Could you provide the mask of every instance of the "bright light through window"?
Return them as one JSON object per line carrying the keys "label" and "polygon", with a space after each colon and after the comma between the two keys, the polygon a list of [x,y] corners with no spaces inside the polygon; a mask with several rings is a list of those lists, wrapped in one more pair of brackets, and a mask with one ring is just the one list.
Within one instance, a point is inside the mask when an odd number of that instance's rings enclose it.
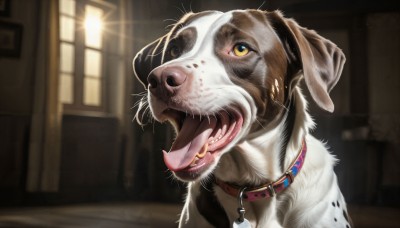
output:
{"label": "bright light through window", "polygon": [[85,41],[86,45],[95,48],[101,48],[102,46],[102,22],[103,10],[97,7],[96,7],[88,5],[86,7],[84,24],[85,30]]}
{"label": "bright light through window", "polygon": [[86,29],[88,34],[99,34],[101,32],[102,26],[101,20],[97,17],[91,16],[87,16],[85,22],[85,29]]}
{"label": "bright light through window", "polygon": [[[103,20],[108,10],[100,4],[93,5],[97,1],[85,0],[60,0],[60,6],[59,10],[60,14],[60,99],[67,109],[74,110],[96,110],[103,111],[105,104],[104,100],[107,89],[104,82],[105,78],[104,53],[105,44],[104,25],[107,24]],[[78,29],[74,26],[79,23]],[[83,36],[80,35],[82,30]],[[84,56],[83,58],[77,56]]]}

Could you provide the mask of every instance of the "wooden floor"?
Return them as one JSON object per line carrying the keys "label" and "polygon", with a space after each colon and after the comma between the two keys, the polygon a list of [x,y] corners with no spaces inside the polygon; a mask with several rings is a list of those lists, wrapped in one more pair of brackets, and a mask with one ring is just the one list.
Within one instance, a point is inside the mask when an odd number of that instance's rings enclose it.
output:
{"label": "wooden floor", "polygon": [[144,204],[130,203],[112,203],[110,204],[89,204],[64,206],[46,207],[18,208],[10,209],[0,209],[0,227],[25,227],[30,228],[34,227],[68,228],[73,227],[98,228],[118,228],[153,227],[177,227],[176,222],[179,218],[178,216],[181,206],[179,205],[172,205],[154,204],[148,203]]}
{"label": "wooden floor", "polygon": [[[88,204],[61,206],[56,206],[21,208],[0,208],[0,227],[5,227],[9,228],[16,227],[33,228],[31,227],[68,228],[72,227],[99,228],[123,228],[127,227],[131,228],[140,227],[161,227],[166,228],[173,227],[177,227],[176,221],[182,205],[172,205],[149,203],[103,203],[101,204]],[[349,211],[356,227],[375,228],[395,228],[400,227],[400,208],[390,208],[364,207],[354,206],[350,206]]]}

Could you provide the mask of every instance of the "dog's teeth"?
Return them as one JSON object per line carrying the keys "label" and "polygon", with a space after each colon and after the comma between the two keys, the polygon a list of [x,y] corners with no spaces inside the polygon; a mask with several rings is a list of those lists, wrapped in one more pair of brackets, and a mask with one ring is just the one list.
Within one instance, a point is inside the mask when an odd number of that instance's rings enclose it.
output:
{"label": "dog's teeth", "polygon": [[217,137],[211,137],[209,143],[210,145],[215,143],[222,139],[223,135],[221,134]]}
{"label": "dog's teeth", "polygon": [[195,157],[192,162],[189,166],[192,167],[196,166],[196,162],[200,159],[196,157]]}

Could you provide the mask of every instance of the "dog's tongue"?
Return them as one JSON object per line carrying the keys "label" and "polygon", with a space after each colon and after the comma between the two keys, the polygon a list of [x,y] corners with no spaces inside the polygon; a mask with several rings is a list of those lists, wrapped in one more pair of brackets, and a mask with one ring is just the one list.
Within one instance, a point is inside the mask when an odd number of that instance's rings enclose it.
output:
{"label": "dog's tongue", "polygon": [[217,121],[215,118],[207,119],[209,118],[203,118],[203,119],[187,117],[184,122],[182,128],[179,133],[169,152],[163,151],[164,155],[164,161],[167,167],[172,171],[178,171],[183,169],[189,166],[192,162],[196,155],[196,154],[201,153],[204,148],[208,142],[207,142],[216,125]]}

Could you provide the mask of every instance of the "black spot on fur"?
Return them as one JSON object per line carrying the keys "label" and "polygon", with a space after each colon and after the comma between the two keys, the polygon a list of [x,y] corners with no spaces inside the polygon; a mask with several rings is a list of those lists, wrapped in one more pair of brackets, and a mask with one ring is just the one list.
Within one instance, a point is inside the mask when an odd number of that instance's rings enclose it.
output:
{"label": "black spot on fur", "polygon": [[337,200],[337,205],[340,209],[340,205],[338,201]]}
{"label": "black spot on fur", "polygon": [[332,202],[332,206],[335,207],[336,207],[335,202]]}
{"label": "black spot on fur", "polygon": [[348,220],[349,222],[348,216],[345,210],[343,210],[343,215],[347,222]]}
{"label": "black spot on fur", "polygon": [[338,219],[334,218],[334,221],[337,222],[337,220]]}

